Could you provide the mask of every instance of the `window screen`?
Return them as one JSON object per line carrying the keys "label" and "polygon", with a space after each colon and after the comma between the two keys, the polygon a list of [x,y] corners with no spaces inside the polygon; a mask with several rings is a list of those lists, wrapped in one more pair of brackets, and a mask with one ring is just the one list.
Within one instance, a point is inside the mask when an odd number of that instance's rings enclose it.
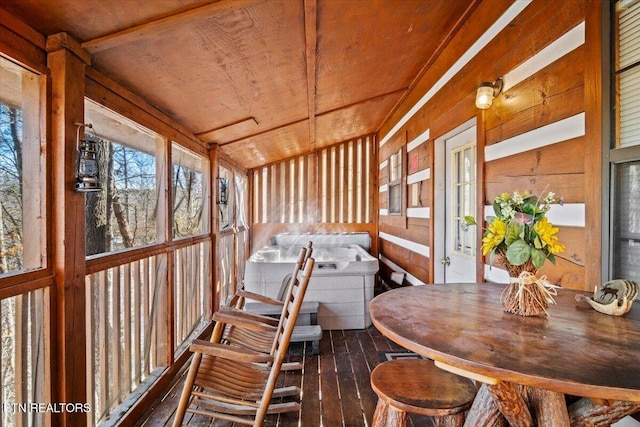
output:
{"label": "window screen", "polygon": [[45,150],[40,137],[40,77],[6,59],[0,57],[0,275],[33,270],[44,267],[46,258],[45,229],[46,219],[45,198]]}
{"label": "window screen", "polygon": [[614,278],[622,278],[631,280],[640,281],[640,210],[636,207],[640,206],[640,161],[625,163],[617,166],[614,186],[615,204],[614,214],[613,257]]}
{"label": "window screen", "polygon": [[616,93],[611,110],[615,111],[613,127],[615,131],[615,144],[612,143],[610,159],[615,158],[611,165],[612,174],[610,188],[611,199],[610,214],[612,221],[609,256],[611,269],[610,278],[620,278],[640,281],[640,211],[638,207],[640,200],[640,60],[640,0],[623,0],[615,3],[615,8],[612,12],[616,22],[612,27],[612,39],[614,40],[613,83]]}
{"label": "window screen", "polygon": [[618,20],[616,43],[615,74],[615,81],[617,96],[617,106],[616,147],[625,147],[635,145],[640,145],[640,10],[640,2],[627,6],[619,2],[616,16]]}

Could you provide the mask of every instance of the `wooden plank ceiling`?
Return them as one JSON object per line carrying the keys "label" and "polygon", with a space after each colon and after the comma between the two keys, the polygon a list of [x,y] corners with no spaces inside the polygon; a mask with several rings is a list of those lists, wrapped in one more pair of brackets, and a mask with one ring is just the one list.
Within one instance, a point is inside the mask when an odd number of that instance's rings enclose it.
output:
{"label": "wooden plank ceiling", "polygon": [[205,145],[218,144],[222,152],[246,168],[255,167],[377,131],[476,6],[478,0],[222,0],[215,2],[200,0],[107,1],[91,0],[7,0],[0,6],[45,35],[66,32],[75,37],[92,56],[92,66],[141,96],[195,134]]}

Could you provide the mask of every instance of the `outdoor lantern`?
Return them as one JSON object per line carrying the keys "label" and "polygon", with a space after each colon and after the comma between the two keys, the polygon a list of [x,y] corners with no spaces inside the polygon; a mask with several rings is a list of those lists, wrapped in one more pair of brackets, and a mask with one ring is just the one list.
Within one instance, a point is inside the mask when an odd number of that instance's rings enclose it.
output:
{"label": "outdoor lantern", "polygon": [[78,156],[76,172],[76,179],[75,190],[79,192],[90,192],[102,190],[102,185],[100,181],[98,159],[98,143],[85,139],[79,139],[80,128],[87,127],[92,129],[92,124],[82,124],[76,123],[77,128],[77,146]]}
{"label": "outdoor lantern", "polygon": [[227,205],[228,201],[228,179],[226,178],[217,178],[219,183],[218,202],[218,204]]}
{"label": "outdoor lantern", "polygon": [[476,107],[479,109],[487,109],[491,106],[493,99],[501,93],[503,86],[503,82],[502,78],[498,78],[495,83],[487,82],[481,82],[477,88],[476,99]]}

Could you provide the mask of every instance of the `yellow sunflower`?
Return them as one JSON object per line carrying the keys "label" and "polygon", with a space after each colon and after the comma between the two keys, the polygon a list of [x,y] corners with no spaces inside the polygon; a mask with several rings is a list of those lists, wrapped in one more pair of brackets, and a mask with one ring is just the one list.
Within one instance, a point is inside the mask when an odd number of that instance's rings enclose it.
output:
{"label": "yellow sunflower", "polygon": [[505,237],[507,228],[506,224],[501,220],[499,218],[495,218],[489,226],[482,240],[483,244],[482,243],[483,256],[489,253],[501,243],[502,243]]}
{"label": "yellow sunflower", "polygon": [[549,252],[553,254],[561,252],[565,250],[565,246],[558,241],[557,233],[559,232],[559,228],[555,227],[550,223],[548,221],[546,217],[543,217],[539,222],[534,225],[534,230],[541,240],[547,245]]}

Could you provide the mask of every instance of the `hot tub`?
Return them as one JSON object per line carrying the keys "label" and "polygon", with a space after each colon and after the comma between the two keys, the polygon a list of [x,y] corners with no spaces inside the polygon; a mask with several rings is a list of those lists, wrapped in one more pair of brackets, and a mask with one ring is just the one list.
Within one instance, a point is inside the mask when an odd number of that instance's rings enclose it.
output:
{"label": "hot tub", "polygon": [[285,239],[272,241],[283,243],[264,247],[250,257],[246,266],[244,284],[246,290],[277,298],[282,286],[284,277],[292,272],[300,250],[309,241],[313,242],[313,257],[316,261],[311,279],[304,300],[319,302],[318,321],[323,330],[342,329],[364,329],[371,325],[368,306],[374,292],[375,275],[378,270],[378,260],[372,256],[359,244],[348,244],[348,235],[362,239],[361,233],[341,233],[337,235],[327,235],[341,238],[330,240],[325,234],[317,235],[304,234],[297,238],[287,235]]}

